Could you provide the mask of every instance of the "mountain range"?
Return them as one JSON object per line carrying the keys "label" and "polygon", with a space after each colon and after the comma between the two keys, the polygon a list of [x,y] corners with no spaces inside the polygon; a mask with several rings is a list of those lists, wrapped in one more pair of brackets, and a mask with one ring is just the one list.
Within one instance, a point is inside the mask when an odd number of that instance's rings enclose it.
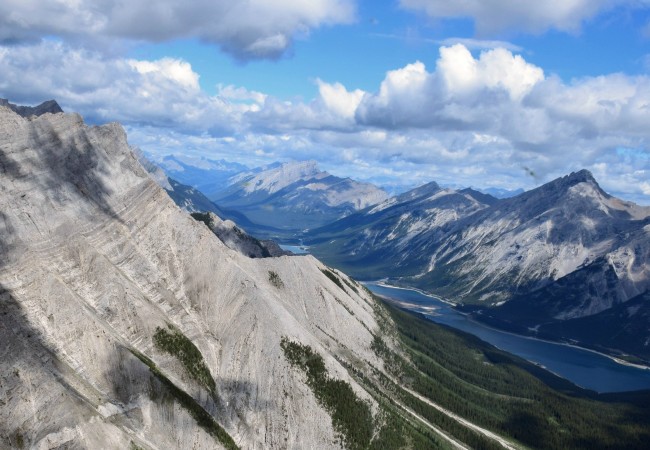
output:
{"label": "mountain range", "polygon": [[229,179],[243,172],[251,170],[246,166],[235,162],[220,160],[214,160],[206,158],[189,157],[181,155],[168,155],[151,161],[163,170],[171,178],[182,184],[190,186],[198,190],[209,198],[220,192],[229,186]]}
{"label": "mountain range", "polygon": [[[0,105],[0,380],[0,444],[1,448],[212,449],[336,448],[363,449],[440,448],[516,448],[549,446],[567,448],[643,448],[650,438],[647,393],[601,395],[580,388],[536,366],[468,336],[395,309],[370,294],[361,284],[310,256],[259,254],[247,254],[257,244],[214,215],[190,214],[173,202],[156,171],[142,166],[118,123],[88,127],[79,115],[47,112],[34,114]],[[481,207],[467,192],[468,209]]]}
{"label": "mountain range", "polygon": [[[590,173],[584,170],[550,182],[536,189],[502,200],[470,190],[443,189],[433,182],[311,232],[305,241],[317,257],[358,277],[388,277],[394,282],[416,287],[449,299],[484,320],[503,328],[555,339],[569,340],[610,352],[632,354],[646,360],[650,359],[650,324],[645,320],[647,307],[643,301],[650,287],[650,209],[614,198],[604,192]],[[589,317],[616,317],[618,333],[614,343],[606,334],[585,333]],[[623,307],[631,300],[637,307]]]}
{"label": "mountain range", "polygon": [[[528,192],[497,192],[501,198],[470,188],[456,190],[442,187],[433,182],[375,204],[373,199],[364,201],[363,189],[346,189],[347,194],[356,199],[359,209],[335,213],[331,208],[326,215],[319,208],[325,196],[332,197],[334,183],[326,183],[318,196],[305,195],[305,180],[330,179],[312,162],[273,165],[236,175],[216,202],[228,204],[228,210],[204,198],[192,211],[205,210],[235,221],[256,235],[299,239],[311,247],[311,252],[330,264],[363,279],[390,278],[392,282],[422,289],[447,298],[480,320],[503,329],[550,339],[570,342],[631,359],[650,360],[650,326],[645,319],[648,307],[643,301],[649,289],[647,236],[650,210],[606,195],[589,171],[573,173]],[[611,337],[598,333],[589,325],[599,320],[617,323]],[[185,191],[177,186],[173,199]],[[201,194],[190,188],[191,197]]]}

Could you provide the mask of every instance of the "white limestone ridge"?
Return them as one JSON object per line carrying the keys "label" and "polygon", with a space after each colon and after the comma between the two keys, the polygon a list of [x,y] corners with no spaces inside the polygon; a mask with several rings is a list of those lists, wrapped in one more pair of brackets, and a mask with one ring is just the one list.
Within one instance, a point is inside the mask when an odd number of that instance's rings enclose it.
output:
{"label": "white limestone ridge", "polygon": [[255,173],[243,173],[231,179],[231,184],[239,184],[245,194],[249,195],[254,193],[263,192],[267,194],[274,194],[286,188],[299,183],[298,191],[307,191],[316,192],[321,191],[322,198],[327,205],[333,207],[345,204],[350,204],[357,210],[379,203],[388,197],[387,193],[371,184],[354,181],[348,178],[343,179],[333,176],[327,172],[319,170],[317,162],[313,161],[297,161],[287,162],[277,166],[272,166],[265,170]]}
{"label": "white limestone ridge", "polygon": [[[311,256],[250,259],[226,247],[203,223],[197,222],[179,208],[147,174],[132,153],[123,130],[117,123],[88,128],[79,115],[59,113],[24,118],[0,105],[0,403],[0,446],[10,446],[18,440],[27,448],[128,448],[132,444],[145,449],[220,448],[218,444],[179,403],[160,392],[161,383],[142,361],[148,357],[169,380],[212,416],[242,448],[339,448],[329,415],[318,403],[300,372],[291,369],[279,346],[282,336],[307,344],[324,357],[330,376],[348,381],[358,395],[376,406],[371,397],[350,377],[341,362],[354,358],[355,363],[383,367],[371,349],[372,333],[379,329],[373,315],[373,300],[363,292],[343,291],[321,272],[323,266]],[[155,347],[152,339],[157,327],[175,327],[197,345],[216,384],[215,396],[190,376],[176,358]],[[272,271],[283,284],[271,282]],[[309,163],[298,171],[309,172]]]}
{"label": "white limestone ridge", "polygon": [[298,181],[305,180],[321,179],[329,175],[319,170],[316,161],[301,161],[299,162],[290,162],[284,163],[278,166],[273,166],[268,169],[258,173],[244,173],[237,176],[231,180],[232,183],[241,182],[246,193],[251,193],[257,191],[265,191],[272,194]]}

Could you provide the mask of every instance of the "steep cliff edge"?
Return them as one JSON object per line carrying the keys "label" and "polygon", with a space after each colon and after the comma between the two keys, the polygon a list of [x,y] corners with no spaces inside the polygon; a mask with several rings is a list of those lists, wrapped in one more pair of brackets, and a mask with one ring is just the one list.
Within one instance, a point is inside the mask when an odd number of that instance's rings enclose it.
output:
{"label": "steep cliff edge", "polygon": [[78,115],[58,113],[25,118],[0,105],[0,355],[0,438],[1,446],[107,448],[212,448],[234,444],[244,448],[339,448],[341,438],[328,414],[305,382],[304,374],[292,368],[281,347],[282,339],[306,345],[322,356],[330,377],[350,383],[355,394],[376,413],[376,402],[357,384],[344,366],[383,366],[370,348],[378,326],[373,313],[373,300],[363,290],[337,284],[324,273],[325,268],[311,256],[251,259],[229,249],[206,227],[179,209],[138,163],[119,124],[88,128]]}

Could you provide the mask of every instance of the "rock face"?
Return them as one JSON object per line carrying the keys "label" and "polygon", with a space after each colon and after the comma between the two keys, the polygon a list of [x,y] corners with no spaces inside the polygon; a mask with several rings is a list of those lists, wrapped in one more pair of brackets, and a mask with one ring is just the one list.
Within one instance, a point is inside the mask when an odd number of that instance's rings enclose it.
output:
{"label": "rock face", "polygon": [[[322,229],[306,241],[314,254],[356,276],[399,277],[401,282],[431,291],[460,303],[480,305],[482,318],[500,326],[523,332],[535,332],[559,339],[580,339],[569,327],[557,325],[562,322],[591,316],[613,310],[650,290],[650,209],[611,197],[603,191],[589,172],[584,170],[558,179],[536,189],[508,199],[483,198],[468,191],[441,190],[435,184],[425,186]],[[608,347],[608,340],[603,336],[579,341],[584,344],[640,354],[638,346]],[[617,314],[617,325],[621,331],[633,320],[631,315]],[[646,326],[638,339],[650,343],[650,327]],[[643,356],[650,359],[650,345],[646,344]]]}
{"label": "rock face", "polygon": [[273,165],[263,170],[239,174],[231,180],[231,186],[223,191],[211,197],[219,206],[240,212],[254,223],[282,231],[294,232],[323,225],[385,200],[388,196],[384,191],[371,184],[357,182],[348,178],[343,179],[319,170],[314,160]]}
{"label": "rock face", "polygon": [[192,217],[206,224],[211,231],[229,248],[251,258],[262,258],[284,256],[292,255],[292,253],[283,250],[278,244],[271,240],[261,240],[249,235],[230,220],[223,220],[214,213],[192,213]]}
{"label": "rock face", "polygon": [[[215,437],[219,426],[242,448],[338,448],[331,420],[307,386],[303,374],[291,368],[280,347],[282,337],[306,344],[322,355],[331,376],[349,382],[360,397],[376,405],[347,372],[342,363],[382,365],[370,348],[377,325],[373,313],[373,300],[362,291],[344,290],[323,274],[323,266],[310,256],[252,259],[228,248],[205,226],[180,209],[147,174],[129,149],[124,131],[117,123],[88,128],[78,115],[58,113],[25,118],[0,105],[0,422],[0,447],[51,448],[129,448],[131,444],[144,448],[223,448],[229,440]],[[162,347],[163,337],[174,335],[186,353],[175,353]],[[199,361],[186,365],[187,354],[197,356]]]}
{"label": "rock face", "polygon": [[8,107],[15,112],[23,117],[38,116],[48,113],[54,114],[64,112],[55,100],[49,100],[42,103],[35,107],[25,106],[16,105],[11,103],[6,99],[0,99],[0,106]]}
{"label": "rock face", "polygon": [[[512,299],[516,295],[538,290],[592,265],[599,265],[606,273],[610,266],[615,273],[616,283],[591,289],[587,288],[592,279],[585,274],[580,283],[576,280],[566,284],[586,289],[580,304],[563,306],[550,313],[559,320],[593,314],[640,294],[650,288],[650,248],[646,226],[650,223],[650,208],[645,208],[613,198],[602,191],[589,171],[581,171],[553,181],[537,189],[499,203],[462,220],[429,254],[429,262],[425,273],[420,274],[424,285],[440,288],[464,301],[474,301],[492,304]],[[459,283],[447,283],[448,277],[456,277]]]}
{"label": "rock face", "polygon": [[376,277],[407,275],[417,273],[428,261],[428,255],[424,251],[425,247],[440,240],[454,227],[458,220],[486,208],[497,200],[490,196],[471,190],[458,191],[441,188],[436,182],[432,182],[385,201],[375,206],[308,233],[305,242],[310,245],[311,251],[335,265],[349,271],[360,277]]}

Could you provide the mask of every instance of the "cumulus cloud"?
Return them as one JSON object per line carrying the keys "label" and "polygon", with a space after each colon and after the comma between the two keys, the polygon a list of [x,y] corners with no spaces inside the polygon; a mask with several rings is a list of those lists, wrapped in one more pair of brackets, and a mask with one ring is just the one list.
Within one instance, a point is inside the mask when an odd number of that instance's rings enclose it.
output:
{"label": "cumulus cloud", "polygon": [[[428,71],[421,61],[388,72],[377,92],[365,95],[356,111],[357,124],[411,137],[429,135],[429,160],[446,166],[461,179],[466,179],[472,173],[485,173],[484,179],[519,180],[524,186],[548,180],[574,170],[590,168],[599,174],[603,185],[612,191],[645,203],[643,189],[650,173],[650,134],[647,125],[650,121],[650,77],[616,74],[578,79],[566,84],[554,76],[547,77],[541,69],[505,49],[488,50],[475,57],[463,45],[441,48],[440,55],[433,71]],[[401,157],[420,155],[409,140]],[[535,180],[523,178],[522,166],[532,168],[538,176]],[[635,152],[626,154],[625,162],[617,148],[634,148]]]}
{"label": "cumulus cloud", "polygon": [[[200,88],[199,77],[188,62],[177,59],[139,60],[114,57],[53,42],[0,48],[0,94],[17,103],[35,104],[54,96],[66,110],[79,112],[90,122],[120,121],[126,125],[131,142],[154,154],[184,153],[237,160],[251,165],[286,159],[317,159],[337,173],[393,186],[400,179],[412,184],[433,180],[449,184],[507,188],[531,187],[574,170],[589,168],[609,192],[646,204],[650,203],[648,180],[650,176],[650,77],[615,74],[577,79],[567,83],[505,49],[489,49],[475,56],[460,44],[443,48],[431,71],[420,61],[389,71],[374,92],[366,92],[334,82],[315,80],[319,93],[309,101],[288,101],[238,86],[217,86],[217,95],[209,95]],[[536,179],[526,175],[524,167],[534,171]]]}
{"label": "cumulus cloud", "polygon": [[87,50],[70,48],[60,43],[42,42],[36,45],[6,47],[0,54],[0,64],[3,68],[0,78],[0,92],[18,102],[37,103],[44,99],[55,98],[65,108],[82,114],[91,122],[117,121],[170,127],[194,133],[198,130],[208,130],[216,134],[236,129],[241,115],[250,109],[250,105],[230,103],[218,96],[210,96],[201,90],[198,83],[199,77],[187,62],[178,59],[166,58],[154,61],[112,58]]}
{"label": "cumulus cloud", "polygon": [[0,3],[0,42],[11,43],[37,40],[45,36],[53,36],[80,41],[121,38],[128,40],[160,42],[173,39],[194,37],[216,45],[240,59],[261,58],[277,58],[287,50],[296,34],[307,34],[311,29],[324,25],[350,22],[354,17],[354,6],[352,0],[194,0],[190,8],[184,0],[130,0],[127,4],[118,0],[97,1],[89,0],[6,0]]}
{"label": "cumulus cloud", "polygon": [[326,109],[339,116],[346,119],[353,119],[357,108],[361,101],[364,95],[364,91],[358,89],[350,92],[340,83],[329,84],[319,79],[317,81],[320,98]]}
{"label": "cumulus cloud", "polygon": [[422,11],[434,18],[473,18],[479,34],[488,35],[507,30],[513,30],[534,33],[540,33],[550,29],[554,29],[566,32],[577,32],[583,23],[601,12],[620,5],[632,7],[647,6],[635,0],[550,0],[538,2],[529,2],[513,0],[473,0],[457,1],[435,0],[400,0],[400,5],[404,8],[409,10]]}
{"label": "cumulus cloud", "polygon": [[474,58],[467,48],[460,44],[449,47],[442,47],[435,72],[428,72],[423,63],[417,62],[387,73],[378,93],[365,97],[357,111],[357,117],[360,123],[377,126],[398,127],[408,126],[468,129],[482,130],[508,110],[509,105],[520,100],[538,83],[545,78],[542,70],[524,61],[522,57],[504,49],[495,49],[483,52],[478,59]]}

